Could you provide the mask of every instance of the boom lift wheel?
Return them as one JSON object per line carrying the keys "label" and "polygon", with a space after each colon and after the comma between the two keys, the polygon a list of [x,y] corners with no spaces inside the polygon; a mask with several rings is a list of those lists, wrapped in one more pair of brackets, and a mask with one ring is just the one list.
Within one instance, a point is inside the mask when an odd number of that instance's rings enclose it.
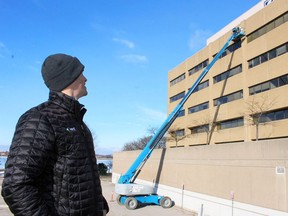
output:
{"label": "boom lift wheel", "polygon": [[164,196],[162,199],[161,197],[160,204],[163,208],[170,208],[172,205],[172,201],[170,197]]}
{"label": "boom lift wheel", "polygon": [[116,199],[117,203],[117,204],[122,205],[123,205],[121,201],[121,197],[123,197],[121,195],[117,195]]}
{"label": "boom lift wheel", "polygon": [[138,201],[133,197],[128,197],[125,202],[125,207],[130,210],[132,210],[136,209],[138,205]]}

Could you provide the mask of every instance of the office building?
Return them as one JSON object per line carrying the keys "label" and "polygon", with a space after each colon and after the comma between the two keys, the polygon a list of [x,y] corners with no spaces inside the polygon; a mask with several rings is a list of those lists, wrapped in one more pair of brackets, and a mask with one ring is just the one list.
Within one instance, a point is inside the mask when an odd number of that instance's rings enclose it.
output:
{"label": "office building", "polygon": [[259,140],[288,138],[288,19],[288,0],[283,0],[262,1],[209,38],[205,47],[168,72],[168,113],[170,113],[181,100],[204,69],[221,49],[231,34],[234,27],[241,27],[245,32],[245,37],[238,41],[231,43],[200,83],[184,105],[183,109],[169,130],[167,144],[168,148],[193,146],[198,145],[229,144]]}

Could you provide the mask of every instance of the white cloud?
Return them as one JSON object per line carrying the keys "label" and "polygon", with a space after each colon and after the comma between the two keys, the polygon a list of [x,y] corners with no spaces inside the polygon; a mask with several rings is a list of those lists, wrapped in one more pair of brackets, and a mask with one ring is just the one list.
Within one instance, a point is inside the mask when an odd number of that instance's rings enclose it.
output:
{"label": "white cloud", "polygon": [[201,49],[206,46],[206,42],[209,37],[211,36],[211,32],[208,30],[199,29],[194,31],[189,40],[189,46],[190,50],[195,52],[200,50]]}
{"label": "white cloud", "polygon": [[124,55],[120,56],[120,59],[124,60],[125,62],[137,64],[140,63],[144,63],[148,61],[148,58],[147,57],[143,55],[131,54],[126,54],[128,55]]}
{"label": "white cloud", "polygon": [[149,120],[153,122],[162,123],[167,118],[167,114],[154,109],[153,109],[146,107],[140,106],[142,107],[139,107],[140,110],[143,115],[141,116],[145,117],[143,119]]}
{"label": "white cloud", "polygon": [[124,39],[116,38],[111,39],[116,42],[126,46],[131,49],[135,47],[135,44],[131,41]]}

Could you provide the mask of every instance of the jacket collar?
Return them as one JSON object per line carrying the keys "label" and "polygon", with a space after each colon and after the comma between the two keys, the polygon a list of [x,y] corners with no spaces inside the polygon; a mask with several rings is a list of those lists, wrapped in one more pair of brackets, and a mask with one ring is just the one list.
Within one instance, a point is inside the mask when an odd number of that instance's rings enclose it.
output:
{"label": "jacket collar", "polygon": [[78,101],[71,97],[60,92],[50,91],[49,96],[49,101],[51,101],[53,103],[58,105],[72,113],[78,115],[76,116],[80,115],[81,118],[81,120],[86,112],[86,108],[85,110],[84,105],[80,104]]}

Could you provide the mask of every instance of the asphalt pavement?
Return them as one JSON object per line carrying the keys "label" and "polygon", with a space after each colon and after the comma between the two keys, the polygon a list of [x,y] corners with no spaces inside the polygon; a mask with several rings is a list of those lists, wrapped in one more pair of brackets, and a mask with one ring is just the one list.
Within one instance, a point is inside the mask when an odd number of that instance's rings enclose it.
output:
{"label": "asphalt pavement", "polygon": [[[3,216],[13,216],[13,215],[10,211],[4,200],[2,196],[0,194],[0,215]],[[2,189],[2,185],[3,177],[0,177],[0,190]]]}
{"label": "asphalt pavement", "polygon": [[[107,201],[110,208],[110,210],[107,216],[141,216],[145,215],[152,216],[185,216],[189,215],[191,216],[195,215],[191,212],[182,209],[176,206],[170,207],[172,208],[165,209],[160,206],[154,205],[143,206],[138,208],[134,210],[129,210],[124,206],[119,205],[116,200],[116,198],[117,194],[114,194],[114,184],[112,183],[110,178],[102,178],[101,181],[102,185],[103,193]],[[0,197],[0,215],[3,216],[13,216],[8,207],[1,196]],[[0,177],[0,188],[1,190],[2,180],[4,179]]]}

